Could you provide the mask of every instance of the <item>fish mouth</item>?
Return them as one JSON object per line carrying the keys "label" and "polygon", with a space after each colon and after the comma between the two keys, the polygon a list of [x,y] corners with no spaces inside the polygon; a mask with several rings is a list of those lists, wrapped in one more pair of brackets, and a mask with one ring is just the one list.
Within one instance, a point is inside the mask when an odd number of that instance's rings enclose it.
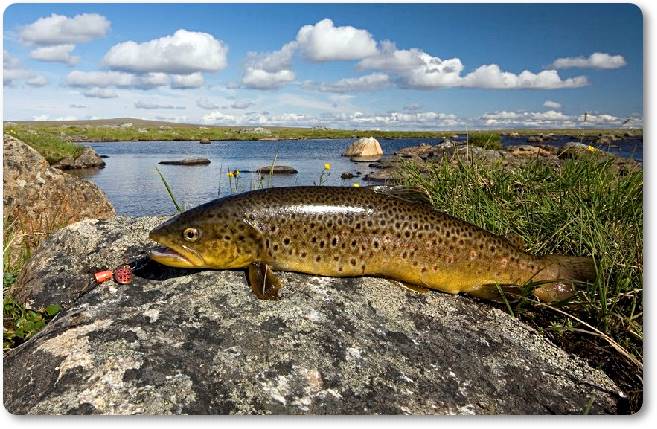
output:
{"label": "fish mouth", "polygon": [[173,246],[168,246],[167,243],[163,243],[159,240],[155,240],[163,246],[151,251],[149,255],[151,260],[153,260],[163,265],[178,268],[207,268],[207,265],[202,257],[195,250],[183,245],[181,250],[179,250]]}
{"label": "fish mouth", "polygon": [[192,261],[185,256],[169,248],[161,247],[150,252],[150,259],[155,261],[163,265],[172,267],[181,268],[197,268],[198,266]]}

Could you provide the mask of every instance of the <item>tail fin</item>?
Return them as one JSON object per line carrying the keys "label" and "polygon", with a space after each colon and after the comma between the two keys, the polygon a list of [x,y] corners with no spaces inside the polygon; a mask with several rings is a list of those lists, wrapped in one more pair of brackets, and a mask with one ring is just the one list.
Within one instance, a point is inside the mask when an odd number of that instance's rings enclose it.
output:
{"label": "tail fin", "polygon": [[556,269],[558,280],[589,281],[594,281],[596,277],[596,268],[593,259],[589,257],[577,257],[558,255],[550,255],[545,257],[545,260],[554,265]]}
{"label": "tail fin", "polygon": [[557,255],[549,255],[544,258],[548,265],[548,272],[551,272],[554,277],[550,279],[546,278],[545,280],[555,280],[551,282],[542,285],[533,290],[533,294],[541,301],[550,303],[551,302],[562,301],[571,298],[576,292],[574,281],[593,281],[596,277],[596,268],[593,259],[588,257],[576,257]]}

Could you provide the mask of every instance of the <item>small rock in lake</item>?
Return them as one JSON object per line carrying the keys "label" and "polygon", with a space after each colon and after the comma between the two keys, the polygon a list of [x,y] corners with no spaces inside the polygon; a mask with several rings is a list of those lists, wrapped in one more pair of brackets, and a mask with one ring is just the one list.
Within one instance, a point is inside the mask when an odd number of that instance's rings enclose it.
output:
{"label": "small rock in lake", "polygon": [[356,175],[350,172],[343,172],[341,175],[341,179],[345,180],[354,178]]}
{"label": "small rock in lake", "polygon": [[92,147],[85,147],[80,155],[74,159],[71,157],[66,157],[51,166],[62,170],[66,170],[90,168],[103,168],[106,164]]}
{"label": "small rock in lake", "polygon": [[289,166],[276,165],[274,166],[265,166],[261,167],[256,170],[257,173],[266,175],[270,174],[275,175],[291,175],[299,173],[297,170]]}
{"label": "small rock in lake", "polygon": [[207,138],[203,138],[201,139],[200,139],[199,143],[202,144],[211,144],[211,141]]}
{"label": "small rock in lake", "polygon": [[192,158],[188,158],[180,160],[170,160],[160,161],[159,164],[168,165],[181,165],[185,166],[204,165],[210,164],[211,162],[209,159],[200,157],[196,157]]}
{"label": "small rock in lake", "polygon": [[394,169],[390,168],[384,168],[386,169],[381,169],[368,174],[364,176],[364,180],[370,182],[386,183],[390,183],[394,181],[393,177]]}

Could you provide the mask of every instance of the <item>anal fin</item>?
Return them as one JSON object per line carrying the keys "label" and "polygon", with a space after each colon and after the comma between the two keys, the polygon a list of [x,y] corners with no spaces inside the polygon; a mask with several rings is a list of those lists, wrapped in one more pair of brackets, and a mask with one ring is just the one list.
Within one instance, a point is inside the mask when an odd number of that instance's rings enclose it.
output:
{"label": "anal fin", "polygon": [[257,262],[249,265],[248,270],[248,282],[258,299],[269,300],[278,299],[278,292],[282,287],[280,279],[274,274],[269,265]]}

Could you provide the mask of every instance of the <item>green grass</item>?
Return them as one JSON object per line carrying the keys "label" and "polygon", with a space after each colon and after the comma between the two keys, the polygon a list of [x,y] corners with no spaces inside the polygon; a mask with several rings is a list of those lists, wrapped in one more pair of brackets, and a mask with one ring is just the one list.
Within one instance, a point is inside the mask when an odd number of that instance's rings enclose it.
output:
{"label": "green grass", "polygon": [[178,213],[182,212],[183,210],[178,203],[168,182],[165,178],[161,171],[156,166],[155,170],[159,176],[167,192],[167,193]]}
{"label": "green grass", "polygon": [[50,164],[54,164],[64,158],[69,157],[75,158],[81,154],[83,150],[82,146],[67,140],[58,132],[54,128],[42,127],[37,128],[19,127],[11,127],[4,131],[10,135],[17,138],[30,146],[40,153]]}
{"label": "green grass", "polygon": [[502,147],[501,137],[499,133],[474,132],[468,134],[468,143],[472,145],[484,148],[484,149],[501,150],[503,146]]}
{"label": "green grass", "polygon": [[273,127],[268,129],[269,133],[264,134],[253,131],[254,127],[211,127],[172,125],[163,127],[136,124],[131,127],[124,128],[115,126],[89,125],[37,124],[12,123],[6,127],[6,132],[10,131],[20,138],[24,137],[32,143],[36,137],[56,140],[85,141],[198,141],[204,138],[215,141],[240,141],[257,140],[263,138],[294,139],[325,139],[371,137],[380,138],[436,138],[446,136],[450,133],[433,131],[398,131],[325,129]]}
{"label": "green grass", "polygon": [[14,241],[21,238],[16,236],[13,230],[13,224],[9,218],[4,221],[3,260],[3,350],[7,350],[17,346],[24,342],[41,330],[62,308],[58,305],[50,305],[43,309],[31,310],[14,300],[9,293],[9,289],[16,281],[20,271],[31,255],[31,251],[25,242],[17,246],[12,245]]}
{"label": "green grass", "polygon": [[[436,131],[432,130],[414,131],[392,131],[286,127],[267,127],[267,133],[257,133],[252,126],[241,127],[213,126],[205,126],[190,124],[164,124],[126,118],[121,120],[105,121],[55,122],[5,122],[5,130],[11,130],[22,135],[31,133],[74,142],[79,141],[196,141],[205,138],[216,141],[229,140],[257,140],[263,138],[296,139],[325,139],[371,137],[379,139],[420,138],[437,138],[447,137],[461,131]],[[568,134],[578,138],[608,134],[622,135],[628,133],[635,135],[642,135],[642,129],[561,129],[557,130],[547,129],[541,130],[531,129],[478,131],[470,132],[472,144],[495,144],[499,139],[499,135],[502,131],[509,132],[513,131],[523,135],[546,133]],[[122,127],[117,125],[124,122],[133,122],[133,127]]]}
{"label": "green grass", "polygon": [[[642,360],[643,336],[643,289],[642,285],[643,265],[643,171],[631,172],[621,177],[610,167],[610,162],[591,156],[568,161],[558,170],[538,162],[514,169],[461,161],[454,165],[445,161],[422,169],[408,161],[399,172],[401,183],[428,191],[435,208],[501,235],[516,235],[523,239],[529,252],[540,255],[553,253],[594,257],[599,275],[595,282],[581,287],[575,298],[565,305],[566,311],[610,337],[637,359]],[[570,331],[581,329],[590,330],[578,322],[565,318],[554,322],[554,327],[569,327]],[[516,314],[528,305],[522,299],[515,309]]]}

